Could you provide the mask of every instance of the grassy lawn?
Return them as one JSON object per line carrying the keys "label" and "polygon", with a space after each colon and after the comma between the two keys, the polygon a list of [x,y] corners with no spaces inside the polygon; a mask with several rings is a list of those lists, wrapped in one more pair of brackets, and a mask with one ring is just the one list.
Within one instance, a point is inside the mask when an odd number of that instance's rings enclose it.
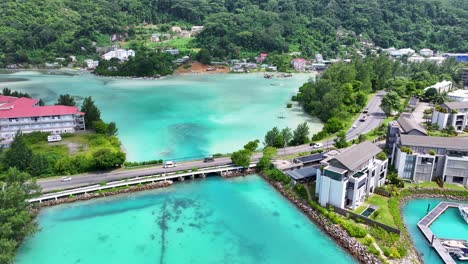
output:
{"label": "grassy lawn", "polygon": [[160,42],[149,42],[148,41],[147,46],[151,48],[160,47],[168,47],[175,48],[181,51],[191,50],[195,50],[192,47],[192,42],[194,38],[174,38],[176,39],[171,39],[166,41]]}
{"label": "grassy lawn", "polygon": [[374,194],[368,198],[362,205],[352,212],[354,212],[358,214],[361,214],[369,205],[373,205],[378,206],[378,211],[380,212],[376,218],[374,219],[372,214],[370,218],[374,220],[393,227],[397,227],[396,226],[393,220],[393,217],[390,212],[388,205],[388,198],[380,195]]}
{"label": "grassy lawn", "polygon": [[64,156],[81,154],[86,155],[91,153],[98,149],[105,148],[116,149],[117,151],[120,147],[120,143],[117,138],[113,137],[108,137],[103,135],[95,134],[75,134],[61,138],[62,141],[53,143],[49,143],[45,141],[41,141],[29,144],[29,146],[35,154],[36,153],[46,154],[48,156],[62,157]]}
{"label": "grassy lawn", "polygon": [[[412,183],[406,183],[405,181],[405,188],[419,187],[422,188],[440,188],[436,182],[424,182],[416,184]],[[445,183],[443,189],[450,190],[466,190],[462,185]]]}

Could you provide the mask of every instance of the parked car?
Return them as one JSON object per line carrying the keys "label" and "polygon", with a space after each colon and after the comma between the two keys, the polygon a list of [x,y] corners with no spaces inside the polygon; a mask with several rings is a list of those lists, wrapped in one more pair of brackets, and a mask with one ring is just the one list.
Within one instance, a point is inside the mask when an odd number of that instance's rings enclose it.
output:
{"label": "parked car", "polygon": [[163,168],[172,168],[176,167],[176,163],[173,161],[165,161],[163,165]]}
{"label": "parked car", "polygon": [[71,181],[71,177],[62,177],[61,180],[63,182],[67,181]]}
{"label": "parked car", "polygon": [[210,156],[211,157],[206,157],[204,158],[204,162],[213,162],[214,161],[214,157]]}
{"label": "parked car", "polygon": [[366,107],[363,111],[364,114],[367,114],[369,111],[370,110]]}
{"label": "parked car", "polygon": [[323,144],[321,143],[316,143],[312,142],[311,144],[310,142],[310,146],[311,146],[316,149],[324,147],[323,146]]}
{"label": "parked car", "polygon": [[363,122],[367,120],[368,116],[364,114],[364,115],[361,116],[360,121]]}

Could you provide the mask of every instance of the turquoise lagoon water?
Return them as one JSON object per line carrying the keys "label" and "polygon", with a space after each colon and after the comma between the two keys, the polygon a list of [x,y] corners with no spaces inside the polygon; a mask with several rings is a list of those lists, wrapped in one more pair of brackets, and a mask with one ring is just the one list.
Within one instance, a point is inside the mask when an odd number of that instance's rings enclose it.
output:
{"label": "turquoise lagoon water", "polygon": [[161,80],[139,80],[98,77],[90,74],[72,75],[44,74],[36,72],[20,72],[12,74],[0,74],[0,90],[5,87],[29,93],[36,98],[42,98],[48,104],[53,104],[60,94],[68,93],[77,97],[80,105],[84,96],[92,96],[101,110],[103,119],[108,122],[115,121],[119,129],[119,136],[127,152],[127,159],[133,161],[157,159],[183,159],[216,153],[227,153],[240,148],[248,141],[256,139],[262,140],[266,132],[274,126],[295,128],[297,124],[307,121],[311,130],[311,134],[320,130],[322,126],[320,121],[307,115],[297,106],[287,110],[286,105],[301,85],[314,75],[299,74],[287,79],[266,79],[260,74],[224,74],[172,76]]}
{"label": "turquoise lagoon water", "polygon": [[259,177],[255,175],[227,180],[216,177],[210,177],[206,179],[175,184],[169,188],[57,206],[42,210],[38,217],[38,222],[41,230],[28,240],[20,247],[15,264],[110,263],[264,263],[274,264],[297,263],[356,263],[353,259],[324,234],[290,203]]}
{"label": "turquoise lagoon water", "polygon": [[[416,248],[422,255],[425,264],[438,264],[443,262],[438,255],[435,250],[432,249],[427,241],[418,228],[417,224],[427,213],[427,207],[429,203],[431,210],[443,200],[435,199],[417,199],[411,200],[403,207],[403,217]],[[449,208],[431,224],[430,229],[437,237],[442,238],[464,239],[468,241],[468,226],[459,214],[458,209],[454,208]]]}

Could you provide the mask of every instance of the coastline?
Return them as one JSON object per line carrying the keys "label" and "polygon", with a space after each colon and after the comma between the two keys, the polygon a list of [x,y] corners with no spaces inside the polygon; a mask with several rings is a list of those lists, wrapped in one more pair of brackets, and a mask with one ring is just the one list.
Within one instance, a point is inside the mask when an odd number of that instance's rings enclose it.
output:
{"label": "coastline", "polygon": [[380,259],[368,252],[367,248],[358,241],[352,237],[340,226],[331,222],[331,221],[316,211],[306,203],[296,198],[286,191],[282,183],[273,181],[260,172],[256,173],[263,178],[267,182],[282,196],[289,201],[309,219],[313,223],[338,244],[343,249],[356,259],[360,263],[367,264],[382,263]]}

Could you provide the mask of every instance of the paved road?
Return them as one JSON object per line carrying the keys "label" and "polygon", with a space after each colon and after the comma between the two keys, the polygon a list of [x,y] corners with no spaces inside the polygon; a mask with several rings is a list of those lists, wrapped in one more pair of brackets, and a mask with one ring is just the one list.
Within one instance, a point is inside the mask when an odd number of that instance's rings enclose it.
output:
{"label": "paved road", "polygon": [[[141,176],[153,175],[175,171],[216,166],[227,165],[231,164],[230,158],[217,158],[215,161],[206,163],[202,161],[192,161],[177,164],[177,168],[162,168],[162,166],[155,166],[135,169],[98,173],[91,173],[76,175],[72,176],[72,180],[68,181],[63,181],[59,178],[51,179],[46,179],[38,181],[44,192],[74,188],[95,184],[102,182],[106,182]],[[375,128],[382,122],[384,115],[379,106],[382,97],[384,93],[380,92],[368,102],[369,116],[365,122],[355,121],[355,127],[351,128],[347,133],[347,139],[351,140],[357,137],[359,134],[366,133]],[[303,152],[311,151],[312,147],[308,145],[301,145],[277,150],[279,155],[286,155]],[[324,147],[333,145],[333,140],[323,141]],[[252,160],[257,161],[261,156],[261,154],[254,154]]]}

